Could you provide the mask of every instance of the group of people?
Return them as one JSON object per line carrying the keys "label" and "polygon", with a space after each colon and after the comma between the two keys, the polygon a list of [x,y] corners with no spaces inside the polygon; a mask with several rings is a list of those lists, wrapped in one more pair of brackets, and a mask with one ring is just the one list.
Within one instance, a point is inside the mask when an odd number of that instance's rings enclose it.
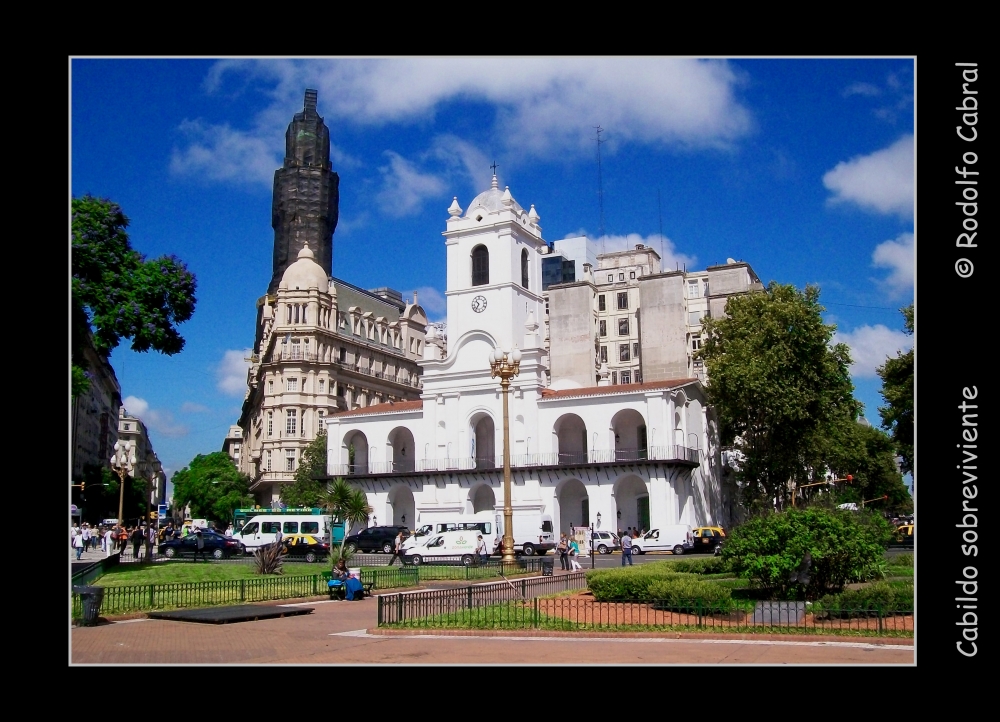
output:
{"label": "group of people", "polygon": [[123,553],[131,542],[134,559],[139,559],[144,544],[146,548],[146,557],[150,556],[152,547],[156,542],[156,530],[152,525],[127,527],[121,524],[105,525],[91,525],[89,522],[71,526],[71,548],[75,550],[77,560],[81,559],[84,551],[96,551],[98,547],[108,556],[117,553]]}
{"label": "group of people", "polygon": [[574,571],[583,569],[578,560],[580,553],[579,545],[575,538],[568,537],[565,533],[561,533],[560,540],[556,548],[558,555],[559,553],[561,569],[567,571]]}

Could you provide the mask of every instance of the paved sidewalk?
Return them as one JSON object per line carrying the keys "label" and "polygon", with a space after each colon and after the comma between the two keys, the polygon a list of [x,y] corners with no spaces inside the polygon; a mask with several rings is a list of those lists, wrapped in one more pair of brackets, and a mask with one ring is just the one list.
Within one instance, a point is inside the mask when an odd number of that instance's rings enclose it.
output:
{"label": "paved sidewalk", "polygon": [[855,639],[832,641],[738,640],[616,637],[588,638],[585,634],[562,637],[532,637],[529,630],[517,636],[414,636],[368,634],[377,624],[377,600],[371,598],[358,602],[305,602],[316,609],[311,615],[220,625],[212,625],[160,620],[137,619],[91,627],[74,628],[71,633],[71,663],[76,664],[324,664],[446,664],[457,663],[545,665],[626,658],[634,662],[652,664],[914,664],[914,650],[910,643],[890,645]]}

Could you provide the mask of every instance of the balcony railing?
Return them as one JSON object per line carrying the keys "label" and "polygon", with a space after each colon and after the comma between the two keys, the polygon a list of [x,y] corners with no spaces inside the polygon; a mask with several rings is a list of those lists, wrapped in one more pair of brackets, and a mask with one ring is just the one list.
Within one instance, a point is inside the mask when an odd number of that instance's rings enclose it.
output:
{"label": "balcony railing", "polygon": [[[698,465],[701,452],[697,449],[674,445],[649,447],[645,449],[596,450],[578,453],[542,453],[511,455],[511,468],[522,468],[540,466],[567,466],[593,464],[627,463],[646,461],[680,462]],[[414,472],[503,469],[503,458],[501,454],[491,457],[470,457],[427,459],[401,462],[377,462],[335,465],[329,468],[333,476],[386,474]]]}

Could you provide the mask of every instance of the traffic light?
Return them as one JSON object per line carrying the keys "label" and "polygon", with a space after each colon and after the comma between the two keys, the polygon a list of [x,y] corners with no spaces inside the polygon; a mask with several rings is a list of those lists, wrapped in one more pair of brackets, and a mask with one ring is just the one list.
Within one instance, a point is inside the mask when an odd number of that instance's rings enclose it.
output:
{"label": "traffic light", "polygon": [[853,477],[851,474],[847,474],[846,476],[846,480],[848,484],[852,483],[853,479]]}
{"label": "traffic light", "polygon": [[81,481],[80,488],[82,493],[84,492],[85,482],[83,481]]}

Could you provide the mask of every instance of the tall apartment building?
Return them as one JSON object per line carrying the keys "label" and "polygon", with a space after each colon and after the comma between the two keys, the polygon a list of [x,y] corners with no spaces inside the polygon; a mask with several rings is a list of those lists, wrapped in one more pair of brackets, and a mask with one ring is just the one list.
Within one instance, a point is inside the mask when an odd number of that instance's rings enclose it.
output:
{"label": "tall apartment building", "polygon": [[706,379],[703,364],[693,356],[701,347],[702,319],[723,314],[728,297],[764,288],[750,265],[729,258],[726,264],[711,266],[703,271],[661,270],[659,253],[639,243],[634,249],[597,255],[596,267],[583,263],[583,275],[575,280],[551,285],[546,289],[549,363],[553,389],[585,387],[603,378],[612,385],[658,381],[681,378]]}
{"label": "tall apartment building", "polygon": [[303,451],[324,428],[326,420],[333,412],[365,408],[373,404],[418,399],[420,394],[419,361],[423,356],[427,317],[415,300],[406,303],[399,292],[386,287],[368,291],[330,276],[333,231],[336,225],[337,181],[329,163],[329,132],[316,110],[316,91],[306,90],[304,111],[295,115],[286,135],[285,167],[276,172],[274,186],[275,234],[272,277],[267,294],[259,299],[254,348],[248,372],[248,387],[238,423],[239,436],[231,429],[223,445],[240,469],[251,477],[251,492],[261,506],[278,504],[282,485],[292,481]]}
{"label": "tall apartment building", "polygon": [[132,442],[135,451],[136,461],[132,472],[133,483],[146,486],[151,511],[156,511],[157,505],[166,502],[166,477],[163,471],[162,465],[155,452],[146,426],[139,418],[128,413],[126,407],[120,406],[118,416],[117,427],[119,440]]}

